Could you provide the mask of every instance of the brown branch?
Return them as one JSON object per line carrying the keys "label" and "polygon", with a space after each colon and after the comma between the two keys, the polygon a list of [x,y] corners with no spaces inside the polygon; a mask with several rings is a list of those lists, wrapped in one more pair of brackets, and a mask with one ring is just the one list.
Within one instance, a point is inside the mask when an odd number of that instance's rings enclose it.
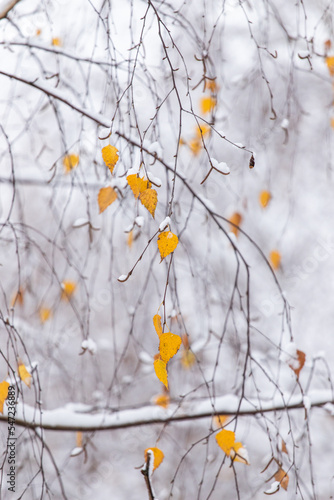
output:
{"label": "brown branch", "polygon": [[22,0],[10,0],[7,5],[4,9],[0,14],[0,20],[6,18],[9,12],[14,8],[16,4],[20,2]]}

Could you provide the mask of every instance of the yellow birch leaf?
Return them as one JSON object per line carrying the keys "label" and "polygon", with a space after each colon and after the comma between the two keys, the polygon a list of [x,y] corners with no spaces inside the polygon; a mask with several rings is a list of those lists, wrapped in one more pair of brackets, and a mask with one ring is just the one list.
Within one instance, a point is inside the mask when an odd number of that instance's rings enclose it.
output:
{"label": "yellow birch leaf", "polygon": [[52,45],[55,46],[62,46],[62,40],[58,37],[54,37],[56,38],[52,38]]}
{"label": "yellow birch leaf", "polygon": [[147,189],[140,193],[140,194],[139,198],[141,202],[145,207],[151,214],[154,219],[155,211],[158,199],[157,197],[157,193],[155,189]]}
{"label": "yellow birch leaf", "polygon": [[170,402],[170,398],[168,394],[160,394],[153,398],[154,404],[155,404],[164,408],[166,408],[168,407]]}
{"label": "yellow birch leaf", "polygon": [[35,36],[40,36],[42,31],[42,30],[38,28],[37,30],[36,28]]}
{"label": "yellow birch leaf", "polygon": [[214,97],[210,96],[204,96],[206,97],[202,97],[200,101],[200,107],[203,114],[207,114],[208,113],[214,109],[216,105],[216,100]]}
{"label": "yellow birch leaf", "polygon": [[112,173],[115,166],[119,158],[118,151],[116,147],[109,145],[108,145],[103,148],[102,149],[102,157],[106,165],[109,169],[111,173]]}
{"label": "yellow birch leaf", "polygon": [[196,360],[196,356],[195,355],[189,348],[185,348],[182,352],[181,363],[184,369],[190,369],[194,364]]}
{"label": "yellow birch leaf", "polygon": [[278,270],[280,267],[281,261],[281,257],[280,253],[276,250],[274,250],[270,252],[269,258],[271,265],[274,270]]}
{"label": "yellow birch leaf", "polygon": [[284,490],[287,490],[288,488],[289,481],[289,477],[285,471],[281,468],[276,472],[276,473],[274,477],[276,481],[278,481]]}
{"label": "yellow birch leaf", "polygon": [[227,456],[230,456],[231,450],[232,449],[235,442],[235,432],[223,429],[216,435],[216,439],[217,443]]}
{"label": "yellow birch leaf", "polygon": [[167,332],[160,335],[159,351],[161,359],[167,364],[170,359],[176,354],[179,349],[181,345],[181,337],[170,332]]}
{"label": "yellow birch leaf", "polygon": [[68,154],[70,155],[66,155],[63,159],[63,164],[66,175],[67,174],[72,170],[77,167],[77,166],[79,163],[79,156],[74,154]]}
{"label": "yellow birch leaf", "polygon": [[230,456],[234,462],[238,462],[243,463],[247,465],[250,465],[249,460],[248,453],[241,442],[236,442],[238,443],[234,443],[234,445],[232,449],[231,448]]}
{"label": "yellow birch leaf", "polygon": [[135,174],[132,174],[127,176],[127,181],[136,199],[137,198],[138,198],[141,193],[150,188],[151,184],[149,183],[150,182],[139,177]]}
{"label": "yellow birch leaf", "polygon": [[133,240],[133,230],[132,230],[128,233],[127,244],[130,247],[128,248],[132,248]]}
{"label": "yellow birch leaf", "polygon": [[162,260],[175,250],[178,244],[178,237],[170,231],[165,231],[161,233],[160,233],[158,237],[157,243],[160,254]]}
{"label": "yellow birch leaf", "polygon": [[189,144],[190,149],[193,155],[196,156],[200,153],[202,146],[202,142],[200,139],[196,138],[192,140],[191,140]]}
{"label": "yellow birch leaf", "polygon": [[39,317],[42,324],[43,324],[50,318],[52,313],[50,309],[49,308],[41,307],[39,311]]}
{"label": "yellow birch leaf", "polygon": [[100,215],[103,211],[105,211],[107,207],[113,203],[117,198],[117,194],[115,190],[111,187],[109,186],[110,187],[101,188],[98,194],[98,199],[99,211]]}
{"label": "yellow birch leaf", "polygon": [[151,448],[147,448],[144,453],[145,459],[146,462],[147,460],[147,452],[152,450],[154,457],[153,471],[160,466],[164,458],[164,453],[159,449],[155,447]]}
{"label": "yellow birch leaf", "polygon": [[20,379],[30,388],[31,386],[31,381],[32,377],[30,373],[27,370],[24,364],[22,363],[20,363],[18,367],[18,371]]}
{"label": "yellow birch leaf", "polygon": [[329,72],[331,76],[334,76],[334,56],[328,56],[330,57],[326,57],[326,62]]}
{"label": "yellow birch leaf", "polygon": [[4,403],[7,398],[8,394],[8,389],[10,385],[7,381],[4,381],[0,383],[0,413],[3,413],[3,409]]}
{"label": "yellow birch leaf", "polygon": [[69,299],[74,293],[76,289],[76,284],[73,281],[63,281],[61,285],[62,290],[62,294],[61,296],[62,300]]}
{"label": "yellow birch leaf", "polygon": [[223,427],[223,426],[227,421],[229,418],[229,416],[225,415],[217,415],[214,417],[214,421],[217,427]]}
{"label": "yellow birch leaf", "polygon": [[158,334],[159,338],[161,336],[162,332],[161,316],[157,314],[153,317],[153,324],[157,334]]}
{"label": "yellow birch leaf", "polygon": [[236,212],[230,217],[229,222],[231,223],[230,227],[230,231],[236,235],[234,236],[238,236],[239,232],[239,228],[234,226],[234,225],[238,226],[240,225],[242,221],[242,217],[240,213]]}
{"label": "yellow birch leaf", "polygon": [[210,133],[211,131],[211,127],[205,124],[201,124],[199,128],[198,126],[196,129],[196,135],[198,139],[201,139],[201,137],[206,135]]}
{"label": "yellow birch leaf", "polygon": [[205,90],[208,90],[214,93],[218,90],[218,87],[215,80],[205,80]]}
{"label": "yellow birch leaf", "polygon": [[267,207],[268,204],[271,198],[271,195],[269,191],[264,191],[266,190],[262,191],[261,192],[259,196],[259,200],[260,204],[263,208]]}
{"label": "yellow birch leaf", "polygon": [[158,378],[165,386],[168,390],[168,378],[167,373],[166,364],[163,360],[158,358],[154,362],[154,367],[156,375]]}
{"label": "yellow birch leaf", "polygon": [[24,300],[24,289],[21,287],[20,287],[16,294],[13,297],[11,301],[11,307],[13,307],[17,304],[21,306],[23,306]]}

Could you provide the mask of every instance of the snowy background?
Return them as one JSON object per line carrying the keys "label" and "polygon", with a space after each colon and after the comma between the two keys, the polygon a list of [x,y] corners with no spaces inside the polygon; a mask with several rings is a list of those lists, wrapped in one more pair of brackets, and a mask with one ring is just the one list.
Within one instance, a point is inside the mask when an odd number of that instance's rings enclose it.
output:
{"label": "snowy background", "polygon": [[[159,499],[266,499],[279,463],[289,476],[289,490],[276,492],[276,498],[325,499],[334,496],[334,406],[309,408],[312,403],[334,401],[332,387],[334,348],[333,336],[334,254],[333,202],[334,68],[330,71],[330,56],[334,56],[333,1],[242,1],[234,0],[185,2],[77,0],[21,1],[0,20],[0,316],[1,380],[7,379],[18,388],[21,417],[47,425],[57,417],[74,430],[31,429],[17,426],[17,498],[128,499],[149,498],[140,468],[144,463],[144,449],[157,446],[166,457],[154,474],[153,485]],[[215,442],[217,423],[210,417],[108,430],[85,430],[91,416],[111,421],[128,409],[136,424],[136,411],[142,407],[147,419],[173,415],[177,408],[191,418],[204,402],[216,413],[232,412],[227,427],[247,449],[251,464],[232,463]],[[166,392],[154,373],[153,362],[159,343],[151,320],[158,310],[170,331],[184,337],[183,346],[169,364],[170,407],[164,410],[153,399]],[[134,197],[125,179],[130,168],[160,180],[155,220]],[[138,258],[167,215],[171,218],[170,229],[180,238],[176,252],[161,263],[155,237],[139,262]],[[111,185],[116,189],[119,198],[100,215],[97,199],[100,188]],[[102,160],[101,149],[109,143],[119,149],[119,158],[112,176]],[[33,375],[31,390],[21,382],[16,372],[21,361]],[[295,349],[305,352],[307,358],[298,378],[288,363],[296,363]],[[8,463],[3,452],[2,498],[16,498],[5,486]],[[80,163],[67,174],[64,168],[64,157],[78,154]],[[77,286],[69,301],[62,298],[62,283],[67,280]],[[227,164],[230,175],[210,171],[213,159]],[[257,407],[254,415],[235,415],[240,403]],[[7,422],[0,422],[1,451],[6,449]],[[270,252],[277,251],[282,259],[273,273]],[[240,232],[227,222],[236,213],[240,214]],[[269,191],[271,199],[265,208],[258,199],[262,191]],[[293,397],[305,406],[300,409],[285,409]],[[137,264],[130,278],[122,284],[117,278],[127,273]],[[260,408],[270,405],[281,408],[264,414]],[[50,318],[41,320],[41,309],[48,309]],[[1,1],[0,15],[10,2]],[[207,97],[212,109],[202,108]],[[253,153],[256,167],[248,168]]]}

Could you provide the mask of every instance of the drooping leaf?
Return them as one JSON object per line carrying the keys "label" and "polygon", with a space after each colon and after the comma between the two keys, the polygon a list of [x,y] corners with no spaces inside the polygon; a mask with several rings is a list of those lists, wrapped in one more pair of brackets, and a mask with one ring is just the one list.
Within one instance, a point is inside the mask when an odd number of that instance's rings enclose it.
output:
{"label": "drooping leaf", "polygon": [[147,448],[144,453],[145,461],[147,460],[147,452],[152,450],[154,457],[153,471],[158,468],[161,464],[164,458],[164,454],[159,448],[153,447],[151,448]]}
{"label": "drooping leaf", "polygon": [[271,198],[271,195],[269,191],[264,190],[263,192],[262,190],[259,196],[259,200],[260,204],[263,208],[267,207],[268,204]]}
{"label": "drooping leaf", "polygon": [[157,242],[160,254],[162,260],[175,250],[178,244],[178,237],[170,231],[165,231],[159,234]]}
{"label": "drooping leaf", "polygon": [[61,285],[62,290],[62,294],[61,296],[62,300],[69,299],[74,293],[76,289],[76,284],[75,282],[64,280]]}
{"label": "drooping leaf", "polygon": [[214,109],[216,105],[216,100],[214,97],[210,96],[205,96],[201,98],[200,103],[200,107],[203,114],[207,114],[208,113]]}
{"label": "drooping leaf", "polygon": [[3,409],[4,403],[7,398],[8,394],[8,389],[10,385],[7,381],[4,381],[0,383],[0,413],[3,413]]}
{"label": "drooping leaf", "polygon": [[274,477],[276,481],[278,481],[284,490],[287,490],[288,488],[289,481],[289,477],[287,473],[281,468],[276,472],[276,473]]}
{"label": "drooping leaf", "polygon": [[43,324],[49,319],[50,319],[52,313],[50,309],[45,307],[41,307],[39,311],[39,317],[42,324]]}
{"label": "drooping leaf", "polygon": [[109,169],[112,174],[113,170],[119,158],[118,151],[116,147],[109,145],[108,145],[103,148],[102,149],[102,157],[104,161],[104,162]]}
{"label": "drooping leaf", "polygon": [[153,324],[157,334],[158,334],[159,338],[161,336],[162,332],[161,316],[157,314],[153,317]]}
{"label": "drooping leaf", "polygon": [[112,187],[108,186],[109,187],[101,188],[98,194],[99,213],[101,213],[117,199],[117,194],[115,190]]}
{"label": "drooping leaf", "polygon": [[158,198],[157,197],[157,193],[155,189],[146,189],[140,193],[139,198],[141,202],[145,207],[151,214],[154,219],[155,210],[157,205]]}
{"label": "drooping leaf", "polygon": [[280,267],[281,263],[281,257],[280,253],[276,250],[272,250],[274,251],[271,251],[269,256],[269,260],[273,269],[277,271]]}
{"label": "drooping leaf", "polygon": [[240,213],[236,212],[229,218],[230,226],[230,231],[236,235],[234,236],[238,236],[239,232],[239,228],[234,226],[240,226],[240,225],[242,221],[242,217]]}
{"label": "drooping leaf", "polygon": [[168,390],[168,378],[167,374],[166,363],[161,359],[159,358],[154,361],[154,367],[156,375],[158,378],[165,386]]}
{"label": "drooping leaf", "polygon": [[77,166],[79,163],[79,156],[75,154],[68,154],[70,155],[66,155],[63,159],[63,165],[65,173],[67,174],[72,170],[77,167]]}
{"label": "drooping leaf", "polygon": [[18,371],[20,379],[30,388],[31,386],[31,381],[32,377],[30,373],[28,371],[23,363],[20,363],[18,367]]}
{"label": "drooping leaf", "polygon": [[167,364],[170,359],[176,354],[179,349],[181,345],[181,337],[177,335],[170,332],[167,332],[160,335],[159,350],[160,356],[163,361]]}
{"label": "drooping leaf", "polygon": [[133,230],[131,230],[128,234],[127,240],[127,244],[131,250],[133,243]]}
{"label": "drooping leaf", "polygon": [[151,185],[148,180],[145,180],[139,177],[135,174],[132,174],[127,176],[127,181],[136,199],[137,198],[138,198],[141,193],[150,188]]}
{"label": "drooping leaf", "polygon": [[159,395],[158,395],[153,399],[154,403],[155,404],[164,408],[166,408],[169,406],[170,402],[170,398],[168,394],[161,394]]}
{"label": "drooping leaf", "polygon": [[21,306],[23,306],[24,302],[24,290],[21,286],[19,289],[14,295],[11,301],[11,307],[13,307],[17,304]]}
{"label": "drooping leaf", "polygon": [[305,353],[303,351],[297,350],[296,353],[296,359],[290,360],[292,361],[288,363],[290,367],[295,373],[298,379],[299,377],[300,371],[301,371],[305,363],[306,357]]}

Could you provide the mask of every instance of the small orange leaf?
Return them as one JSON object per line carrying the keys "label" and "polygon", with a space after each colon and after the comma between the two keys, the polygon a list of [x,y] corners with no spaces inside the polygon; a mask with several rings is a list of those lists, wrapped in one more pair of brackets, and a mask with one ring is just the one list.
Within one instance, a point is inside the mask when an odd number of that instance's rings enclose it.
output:
{"label": "small orange leaf", "polygon": [[154,460],[153,471],[160,466],[164,458],[164,456],[163,452],[159,449],[155,447],[151,448],[147,448],[144,453],[145,459],[146,462],[147,460],[147,453],[148,451],[152,451],[154,456]]}
{"label": "small orange leaf", "polygon": [[204,136],[211,133],[211,127],[205,124],[201,124],[200,127],[196,127],[196,133],[197,139],[199,139],[200,140],[202,136]]}
{"label": "small orange leaf", "polygon": [[229,222],[231,223],[230,226],[230,231],[236,235],[234,236],[238,236],[239,232],[239,228],[234,226],[235,225],[239,227],[242,221],[242,217],[240,213],[236,212],[230,217]]}
{"label": "small orange leaf", "polygon": [[62,46],[62,40],[58,37],[56,37],[52,39],[52,45],[55,46]]}
{"label": "small orange leaf", "polygon": [[151,187],[151,185],[148,180],[145,180],[137,176],[137,174],[132,174],[127,176],[127,181],[136,199],[137,198],[138,198],[140,194]]}
{"label": "small orange leaf", "polygon": [[153,403],[164,408],[166,408],[169,406],[170,402],[170,398],[168,394],[161,394],[157,396],[156,396],[153,401],[155,402]]}
{"label": "small orange leaf", "polygon": [[128,248],[132,248],[133,240],[133,230],[132,230],[128,233],[127,244],[130,247]]}
{"label": "small orange leaf", "polygon": [[284,490],[287,490],[288,488],[289,481],[289,477],[285,471],[281,468],[276,472],[276,473],[274,477],[276,481],[278,481]]}
{"label": "small orange leaf", "polygon": [[20,379],[30,388],[31,386],[31,381],[32,377],[30,373],[27,370],[24,364],[22,363],[20,363],[18,367],[18,371]]}
{"label": "small orange leaf", "polygon": [[334,56],[328,56],[330,57],[326,57],[326,62],[329,72],[331,76],[334,76]]}
{"label": "small orange leaf", "polygon": [[76,447],[78,448],[82,448],[83,439],[83,435],[81,431],[77,431],[79,432],[76,432]]}
{"label": "small orange leaf", "polygon": [[43,324],[50,318],[52,313],[50,309],[45,307],[41,307],[39,311],[39,317],[42,324]]}
{"label": "small orange leaf", "polygon": [[214,421],[218,428],[219,427],[223,427],[224,424],[228,421],[229,417],[230,416],[224,415],[217,415],[214,417]]}
{"label": "small orange leaf", "polygon": [[301,371],[305,363],[306,357],[305,353],[302,351],[298,350],[296,351],[297,355],[297,361],[295,358],[291,364],[289,364],[290,368],[294,371],[298,379],[299,377],[300,371]]}
{"label": "small orange leaf", "polygon": [[157,314],[153,316],[153,324],[157,334],[158,334],[159,338],[161,336],[162,332],[161,316]]}
{"label": "small orange leaf", "polygon": [[3,413],[3,409],[4,403],[7,398],[8,394],[8,389],[10,385],[7,381],[4,381],[0,383],[0,413]]}
{"label": "small orange leaf", "polygon": [[72,170],[77,167],[77,166],[79,163],[79,156],[74,154],[68,154],[70,155],[66,155],[63,159],[63,164],[66,175],[67,174]]}
{"label": "small orange leaf", "polygon": [[274,251],[271,251],[269,256],[269,260],[273,269],[277,271],[280,267],[281,263],[281,257],[280,253],[276,250],[272,250]]}
{"label": "small orange leaf", "polygon": [[189,142],[189,146],[191,151],[194,156],[197,156],[200,152],[202,148],[202,142],[200,139],[196,138]]}
{"label": "small orange leaf", "polygon": [[156,375],[158,378],[165,386],[168,390],[168,378],[167,374],[166,363],[161,359],[159,358],[154,361],[154,367]]}
{"label": "small orange leaf", "polygon": [[116,147],[109,145],[108,145],[103,148],[102,149],[102,157],[106,165],[109,169],[111,173],[112,173],[115,166],[119,158],[118,151]]}
{"label": "small orange leaf", "polygon": [[76,284],[73,281],[63,281],[61,285],[62,290],[62,294],[61,296],[62,300],[69,299],[74,293],[76,289]]}
{"label": "small orange leaf", "polygon": [[262,191],[261,192],[259,196],[259,200],[260,204],[263,208],[267,207],[268,204],[271,198],[271,195],[269,191],[264,191],[266,190]]}
{"label": "small orange leaf", "polygon": [[167,332],[160,335],[159,351],[161,359],[167,364],[170,359],[176,354],[179,349],[181,345],[181,337],[170,332]]}
{"label": "small orange leaf", "polygon": [[206,97],[202,97],[200,101],[200,107],[203,114],[207,114],[208,113],[214,109],[216,105],[216,99],[211,96],[204,96]]}
{"label": "small orange leaf", "polygon": [[13,307],[17,304],[21,306],[23,306],[24,302],[24,289],[21,287],[20,287],[16,294],[13,297],[11,301],[11,307]]}
{"label": "small orange leaf", "polygon": [[99,213],[101,213],[117,199],[117,194],[115,190],[111,187],[109,186],[110,187],[101,188],[98,194]]}
{"label": "small orange leaf", "polygon": [[178,237],[170,231],[165,231],[159,234],[157,242],[160,254],[162,260],[175,250],[178,244]]}
{"label": "small orange leaf", "polygon": [[157,193],[155,189],[147,189],[143,191],[140,194],[139,198],[141,202],[145,207],[151,214],[154,219],[155,210],[157,205],[158,198],[157,197]]}
{"label": "small orange leaf", "polygon": [[205,90],[208,90],[214,93],[216,92],[218,88],[215,80],[207,80],[209,79],[205,80]]}

